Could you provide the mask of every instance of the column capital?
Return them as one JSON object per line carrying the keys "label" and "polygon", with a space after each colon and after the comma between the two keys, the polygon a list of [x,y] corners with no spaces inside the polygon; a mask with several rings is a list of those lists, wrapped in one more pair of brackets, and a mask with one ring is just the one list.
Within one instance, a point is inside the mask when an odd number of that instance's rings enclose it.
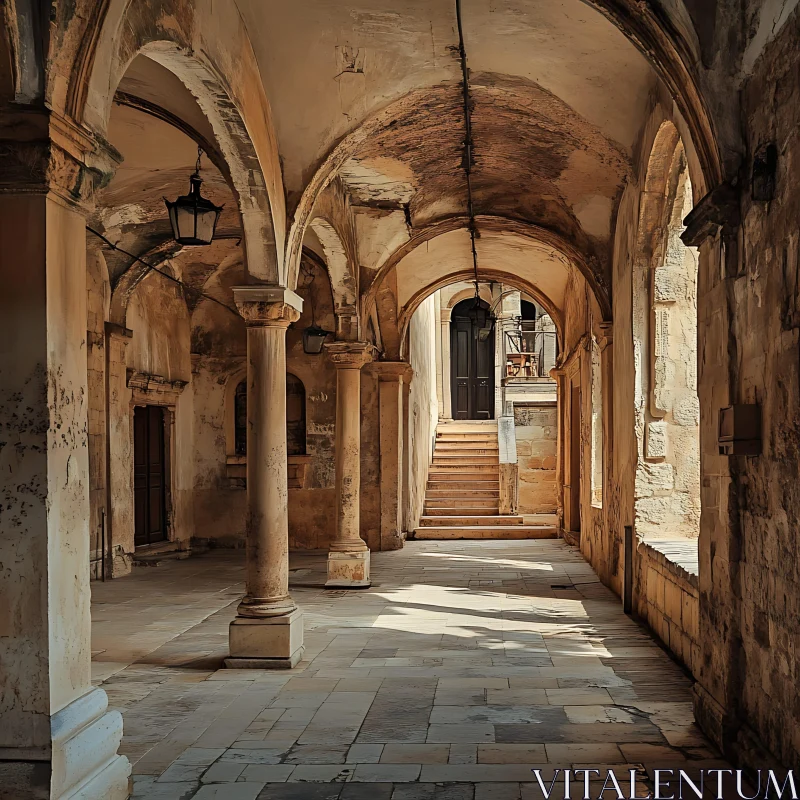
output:
{"label": "column capital", "polygon": [[598,342],[601,352],[613,343],[613,323],[609,321],[605,321],[598,324],[601,334],[601,336]]}
{"label": "column capital", "polygon": [[4,152],[4,169],[0,185],[0,194],[51,194],[67,204],[87,214],[93,204],[95,193],[108,183],[122,160],[122,156],[112,145],[77,125],[71,120],[54,111],[30,107],[18,107],[5,115],[6,119],[0,130],[0,145]]}
{"label": "column capital", "polygon": [[239,311],[248,327],[287,327],[300,318],[303,302],[302,298],[294,292],[284,287],[263,285],[252,285],[248,286],[233,287],[234,300]]}
{"label": "column capital", "polygon": [[366,364],[374,360],[376,349],[372,344],[365,342],[335,342],[323,345],[330,359],[337,369],[360,369]]}
{"label": "column capital", "polygon": [[369,365],[368,369],[375,374],[376,374],[380,381],[397,381],[410,383],[413,376],[413,369],[409,363],[400,361],[376,361]]}

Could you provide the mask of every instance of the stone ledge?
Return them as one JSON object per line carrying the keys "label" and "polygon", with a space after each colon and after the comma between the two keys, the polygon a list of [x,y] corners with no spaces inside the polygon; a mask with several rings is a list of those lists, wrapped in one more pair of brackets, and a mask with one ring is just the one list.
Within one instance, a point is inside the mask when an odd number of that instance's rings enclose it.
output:
{"label": "stone ledge", "polygon": [[692,594],[697,595],[699,588],[699,573],[697,547],[697,540],[640,540],[637,549],[646,551],[646,556],[649,561],[657,563],[670,575],[675,577],[681,584],[685,584],[687,588]]}

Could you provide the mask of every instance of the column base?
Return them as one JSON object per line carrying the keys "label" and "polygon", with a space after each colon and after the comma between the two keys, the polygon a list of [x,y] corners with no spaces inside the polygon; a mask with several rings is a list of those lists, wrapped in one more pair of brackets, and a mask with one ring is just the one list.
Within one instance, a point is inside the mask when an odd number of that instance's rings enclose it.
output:
{"label": "column base", "polygon": [[328,578],[324,588],[335,589],[363,589],[371,587],[370,572],[370,551],[368,549],[361,551],[346,552],[332,551],[328,552],[327,572]]}
{"label": "column base", "polygon": [[304,651],[303,638],[303,614],[298,608],[290,613],[280,616],[259,618],[237,617],[231,622],[229,629],[229,640],[230,656],[224,660],[226,668],[241,669],[290,669],[296,666],[301,659]]}
{"label": "column base", "polygon": [[[117,754],[122,735],[122,718],[119,712],[107,710],[108,699],[105,692],[99,688],[94,688],[59,711],[51,719],[52,750],[50,766],[50,797],[59,800],[123,800],[129,796],[129,778],[132,768],[127,758]],[[24,793],[14,797],[27,797]]]}

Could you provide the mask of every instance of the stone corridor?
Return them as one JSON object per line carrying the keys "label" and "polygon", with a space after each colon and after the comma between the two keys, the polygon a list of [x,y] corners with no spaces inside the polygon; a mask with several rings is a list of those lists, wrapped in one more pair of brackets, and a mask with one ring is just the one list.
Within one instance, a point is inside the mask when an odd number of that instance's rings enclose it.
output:
{"label": "stone corridor", "polygon": [[324,590],[326,554],[292,555],[291,589],[305,617],[305,655],[298,668],[288,672],[220,669],[228,650],[228,627],[243,591],[243,552],[220,551],[136,571],[128,578],[93,585],[93,675],[125,718],[122,751],[133,763],[134,797],[152,800],[290,800],[483,800],[525,800],[541,796],[530,769],[539,766],[546,781],[554,768],[637,768],[646,788],[654,767],[693,770],[724,765],[692,721],[689,679],[644,629],[623,614],[618,599],[602,585],[578,552],[560,541],[411,542],[401,551],[373,553],[373,587],[361,592]]}

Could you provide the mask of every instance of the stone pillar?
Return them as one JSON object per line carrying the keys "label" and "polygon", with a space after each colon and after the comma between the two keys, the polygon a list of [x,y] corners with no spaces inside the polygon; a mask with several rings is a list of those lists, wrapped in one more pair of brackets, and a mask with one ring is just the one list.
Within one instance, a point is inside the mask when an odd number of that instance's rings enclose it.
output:
{"label": "stone pillar", "polygon": [[89,470],[88,449],[86,235],[83,194],[106,167],[95,172],[85,169],[96,145],[81,130],[49,113],[30,110],[5,129],[0,147],[4,155],[0,194],[0,443],[0,608],[0,796],[11,798],[82,798],[86,800],[121,800],[128,796],[129,761],[116,753],[122,736],[122,718],[118,711],[109,711],[106,692],[92,685],[90,670]]}
{"label": "stone pillar", "polygon": [[107,435],[106,477],[107,481],[107,550],[110,558],[109,573],[113,578],[128,574],[131,570],[134,547],[134,526],[133,441],[131,402],[131,391],[127,385],[127,349],[134,332],[120,325],[106,321],[106,405],[105,416]]}
{"label": "stone pillar", "polygon": [[380,480],[381,514],[380,550],[402,549],[404,540],[402,514],[403,498],[403,457],[405,420],[404,415],[404,383],[410,382],[413,372],[410,364],[403,362],[375,362],[371,367],[379,376],[380,434]]}
{"label": "stone pillar", "polygon": [[450,332],[451,308],[442,308],[440,320],[441,331],[442,363],[442,388],[444,415],[444,419],[448,420],[452,419],[451,363],[450,346],[451,341]]}
{"label": "stone pillar", "polygon": [[293,668],[299,661],[304,651],[302,613],[297,608],[288,590],[288,500],[286,422],[286,328],[299,318],[303,300],[293,292],[280,287],[249,286],[233,288],[235,302],[247,325],[248,370],[247,375],[247,520],[246,593],[229,628],[230,657],[225,662],[227,667],[268,669]]}
{"label": "stone pillar", "polygon": [[556,469],[557,493],[557,510],[558,524],[562,538],[566,527],[566,514],[565,510],[567,502],[566,493],[566,455],[565,451],[568,441],[568,432],[566,414],[567,398],[566,400],[567,384],[563,368],[553,367],[548,374],[556,383],[557,413],[557,446]]}
{"label": "stone pillar", "polygon": [[366,588],[370,587],[370,551],[360,535],[360,486],[361,368],[371,360],[374,348],[364,342],[334,342],[325,347],[337,370],[336,421],[336,480],[337,514],[335,536],[328,555],[328,588]]}

